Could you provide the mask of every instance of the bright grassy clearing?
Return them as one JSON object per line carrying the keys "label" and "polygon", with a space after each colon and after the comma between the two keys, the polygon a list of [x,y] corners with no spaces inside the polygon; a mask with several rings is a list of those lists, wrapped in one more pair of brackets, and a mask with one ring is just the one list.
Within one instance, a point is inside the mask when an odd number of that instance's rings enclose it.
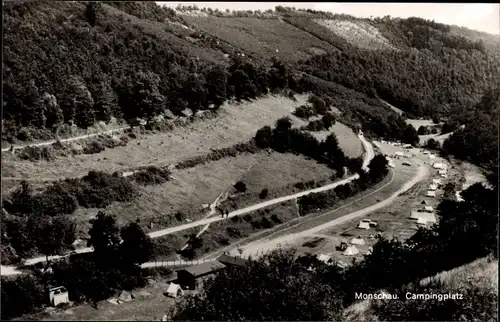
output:
{"label": "bright grassy clearing", "polygon": [[335,134],[338,140],[340,148],[344,151],[345,155],[349,157],[358,157],[363,155],[363,148],[361,142],[352,129],[345,125],[337,121],[331,128],[330,130],[326,131],[310,132],[315,138],[319,140],[323,140],[332,132]]}
{"label": "bright grassy clearing", "polygon": [[407,118],[406,123],[412,125],[417,131],[420,126],[434,126],[436,125],[432,120],[428,119],[423,120],[417,119],[408,119]]}
{"label": "bright grassy clearing", "polygon": [[296,61],[300,59],[306,59],[313,54],[324,51],[329,52],[336,51],[335,47],[317,38],[306,32],[278,19],[237,18],[209,17],[203,17],[185,16],[184,19],[191,25],[230,43],[236,47],[241,49],[246,53],[262,56],[269,59],[274,56],[287,61]]}
{"label": "bright grassy clearing", "polygon": [[[155,230],[162,226],[168,226],[180,223],[173,218],[176,211],[188,212],[187,219],[194,220],[201,218],[208,210],[202,209],[202,205],[213,202],[220,194],[228,190],[239,180],[245,180],[250,192],[259,192],[264,188],[272,189],[290,185],[298,182],[328,178],[333,172],[331,169],[313,160],[309,160],[299,155],[261,152],[253,155],[248,154],[216,161],[186,169],[173,171],[172,176],[176,179],[161,185],[142,187],[136,200],[126,203],[115,203],[105,209],[107,213],[116,215],[121,224],[134,220],[138,218],[146,222],[155,218]],[[96,214],[97,209],[78,209],[75,218],[86,221]]]}
{"label": "bright grassy clearing", "polygon": [[61,157],[51,162],[35,162],[18,160],[8,155],[2,157],[2,170],[8,169],[9,173],[2,172],[3,176],[26,178],[57,179],[68,177],[84,176],[91,170],[97,170],[111,172],[149,164],[162,165],[174,163],[194,156],[205,155],[212,149],[227,147],[240,142],[244,142],[252,138],[258,129],[266,125],[273,125],[276,120],[284,116],[290,116],[297,127],[306,124],[291,114],[297,106],[304,105],[308,97],[307,95],[296,95],[297,101],[280,96],[269,96],[250,102],[223,106],[222,110],[216,118],[196,121],[189,125],[176,127],[172,131],[145,136],[130,142],[126,146],[107,149],[100,153],[89,155],[79,155],[72,157]]}
{"label": "bright grassy clearing", "polygon": [[388,39],[383,36],[377,28],[365,22],[359,21],[353,21],[329,19],[316,19],[314,22],[327,28],[340,36],[352,44],[361,48],[370,49],[395,49],[390,43]]}

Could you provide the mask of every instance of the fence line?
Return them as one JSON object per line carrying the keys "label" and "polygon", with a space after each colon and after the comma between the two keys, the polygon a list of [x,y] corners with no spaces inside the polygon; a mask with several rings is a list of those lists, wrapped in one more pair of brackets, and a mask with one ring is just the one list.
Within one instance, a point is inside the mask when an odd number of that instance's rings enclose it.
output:
{"label": "fence line", "polygon": [[[205,259],[185,260],[155,260],[149,263],[154,263],[154,267],[171,267],[192,266],[203,264],[209,262],[214,262],[218,259],[213,259],[203,258]],[[245,259],[254,259],[267,253],[275,249],[265,249],[254,253],[246,255],[240,254],[232,255],[230,256],[239,257]],[[279,245],[278,249],[279,248],[284,245]]]}

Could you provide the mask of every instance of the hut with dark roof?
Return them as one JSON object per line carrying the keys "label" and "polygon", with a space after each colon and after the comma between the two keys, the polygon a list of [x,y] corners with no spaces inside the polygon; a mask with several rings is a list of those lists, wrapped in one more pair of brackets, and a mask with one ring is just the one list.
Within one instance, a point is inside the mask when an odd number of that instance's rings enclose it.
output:
{"label": "hut with dark roof", "polygon": [[202,284],[204,279],[215,273],[225,267],[225,265],[217,261],[213,261],[205,263],[190,267],[177,271],[177,280],[180,285],[185,289],[195,290],[199,288]]}

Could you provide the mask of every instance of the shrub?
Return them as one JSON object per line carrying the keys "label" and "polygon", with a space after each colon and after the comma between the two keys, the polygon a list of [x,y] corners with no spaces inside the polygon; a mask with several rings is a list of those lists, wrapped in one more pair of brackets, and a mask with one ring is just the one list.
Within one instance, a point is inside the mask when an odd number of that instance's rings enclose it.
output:
{"label": "shrub", "polygon": [[268,190],[269,189],[265,188],[259,193],[259,198],[261,199],[265,199],[268,195]]}
{"label": "shrub", "polygon": [[83,148],[83,153],[86,154],[96,154],[101,152],[105,150],[105,146],[101,143],[97,141],[93,141],[89,143]]}
{"label": "shrub", "polygon": [[153,185],[162,184],[168,181],[170,177],[171,172],[166,168],[162,169],[155,166],[150,166],[143,170],[138,171],[131,176],[131,179],[140,184],[145,186],[148,185]]}
{"label": "shrub", "polygon": [[312,106],[303,105],[296,108],[293,113],[296,116],[300,118],[307,119],[311,117],[316,115],[316,112]]}
{"label": "shrub", "polygon": [[261,227],[265,229],[269,229],[273,227],[274,225],[275,224],[266,217],[262,217],[261,221],[260,222]]}
{"label": "shrub", "polygon": [[440,142],[432,138],[430,138],[430,139],[426,141],[425,146],[426,148],[434,150],[439,150],[441,147]]}
{"label": "shrub", "polygon": [[262,226],[261,221],[252,221],[251,224],[252,228],[256,229],[257,230],[262,228]]}
{"label": "shrub", "polygon": [[330,113],[328,113],[324,115],[321,120],[322,120],[324,127],[324,128],[328,130],[328,129],[336,123],[336,119],[334,115]]}
{"label": "shrub", "polygon": [[24,160],[34,161],[38,161],[42,160],[51,161],[55,159],[55,157],[51,149],[48,147],[29,146],[27,147],[19,150],[17,153],[20,158]]}
{"label": "shrub", "polygon": [[231,238],[238,238],[242,237],[242,234],[238,228],[232,227],[227,227],[226,230],[228,234]]}
{"label": "shrub", "polygon": [[180,222],[183,222],[184,221],[186,217],[184,213],[180,212],[176,212],[175,217],[176,220]]}
{"label": "shrub", "polygon": [[271,216],[271,220],[277,224],[281,224],[283,222],[279,217],[278,215],[274,214],[272,215]]}
{"label": "shrub", "polygon": [[246,184],[241,181],[238,181],[234,186],[235,189],[239,192],[246,192],[247,189]]}
{"label": "shrub", "polygon": [[1,312],[2,320],[8,320],[21,315],[24,314],[33,312],[47,302],[46,291],[46,286],[37,278],[30,275],[24,275],[14,279],[10,279],[2,277],[1,284]]}

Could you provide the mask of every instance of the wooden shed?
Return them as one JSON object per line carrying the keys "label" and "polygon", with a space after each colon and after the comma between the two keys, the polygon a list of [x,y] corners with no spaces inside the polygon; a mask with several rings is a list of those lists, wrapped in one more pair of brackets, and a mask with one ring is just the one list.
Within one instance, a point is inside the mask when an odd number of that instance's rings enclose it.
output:
{"label": "wooden shed", "polygon": [[207,262],[199,265],[193,266],[177,271],[177,280],[180,285],[185,289],[195,290],[199,288],[202,284],[204,278],[209,276],[215,273],[221,269],[225,267],[225,265],[217,261],[212,262]]}

